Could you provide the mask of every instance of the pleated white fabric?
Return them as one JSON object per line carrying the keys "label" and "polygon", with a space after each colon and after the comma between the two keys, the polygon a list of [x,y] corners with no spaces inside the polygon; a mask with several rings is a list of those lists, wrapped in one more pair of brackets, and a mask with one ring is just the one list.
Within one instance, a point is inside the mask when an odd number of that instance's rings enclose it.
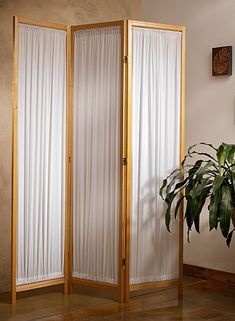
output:
{"label": "pleated white fabric", "polygon": [[73,213],[73,277],[109,283],[117,283],[118,274],[119,224],[120,180],[120,138],[121,82],[121,36],[119,27],[114,27],[75,32],[75,39],[74,104],[74,142]]}
{"label": "pleated white fabric", "polygon": [[179,254],[178,231],[178,223],[171,227],[171,234],[166,230],[163,207],[163,203],[160,198],[159,193],[161,182],[172,169],[179,165],[180,145],[180,98],[181,52],[181,33],[135,27],[133,31],[133,80],[132,143],[132,179],[131,241],[131,260],[130,283],[133,284],[178,278],[178,258]]}
{"label": "pleated white fabric", "polygon": [[65,135],[66,113],[66,32],[44,28],[24,25],[19,25],[19,32],[18,107],[18,212],[17,245],[17,285],[62,277],[64,268],[64,226],[65,204]]}

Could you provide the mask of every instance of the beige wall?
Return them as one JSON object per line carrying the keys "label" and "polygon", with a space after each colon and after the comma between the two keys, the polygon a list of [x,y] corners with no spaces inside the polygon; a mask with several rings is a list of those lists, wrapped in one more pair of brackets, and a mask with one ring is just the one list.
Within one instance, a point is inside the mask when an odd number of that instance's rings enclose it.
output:
{"label": "beige wall", "polygon": [[11,192],[11,95],[12,63],[12,19],[13,15],[66,24],[74,24],[126,19],[129,18],[136,18],[140,0],[50,0],[0,0],[0,96],[0,293],[8,290],[10,286],[10,238]]}
{"label": "beige wall", "polygon": [[[186,70],[186,146],[202,141],[210,142],[218,146],[222,141],[235,144],[235,59],[233,59],[234,69],[234,75],[227,77],[211,77],[211,48],[226,45],[232,45],[235,52],[235,1],[233,0],[161,0],[142,0],[141,19],[151,21],[155,21],[164,23],[181,24],[186,25],[187,31],[187,40],[186,53],[187,57]],[[192,234],[190,243],[185,242],[185,255],[184,259],[185,263],[231,272],[235,272],[235,258],[234,254],[235,246],[235,237],[230,250],[227,248],[223,239],[219,232],[208,232],[208,214],[205,210],[203,214],[201,235]]]}

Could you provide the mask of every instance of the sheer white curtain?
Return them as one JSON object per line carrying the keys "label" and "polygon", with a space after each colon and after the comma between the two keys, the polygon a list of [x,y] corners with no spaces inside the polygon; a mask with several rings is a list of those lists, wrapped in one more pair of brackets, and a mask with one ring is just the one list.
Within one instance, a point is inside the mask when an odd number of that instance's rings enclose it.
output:
{"label": "sheer white curtain", "polygon": [[18,108],[18,208],[17,241],[17,285],[24,284],[63,276],[64,263],[64,225],[65,203],[65,135],[66,113],[66,32],[38,27],[23,25],[19,25]]}
{"label": "sheer white curtain", "polygon": [[164,216],[163,203],[159,196],[159,191],[162,180],[173,168],[179,165],[180,145],[180,90],[181,68],[181,32],[176,32],[139,28],[133,28],[133,89],[132,136],[132,172],[131,249],[131,284],[178,278],[178,223],[171,227],[171,234],[166,230]]}
{"label": "sheer white curtain", "polygon": [[121,35],[119,27],[114,27],[75,32],[74,109],[74,145],[73,210],[73,277],[111,283],[117,283],[118,274],[119,224],[120,178],[120,138],[121,92]]}

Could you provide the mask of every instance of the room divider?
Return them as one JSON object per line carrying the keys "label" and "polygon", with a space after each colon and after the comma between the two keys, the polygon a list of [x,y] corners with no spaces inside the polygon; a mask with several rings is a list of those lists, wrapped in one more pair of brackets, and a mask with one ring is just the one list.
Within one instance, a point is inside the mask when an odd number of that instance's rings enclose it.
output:
{"label": "room divider", "polygon": [[158,195],[161,181],[184,157],[185,27],[135,21],[119,21],[73,26],[41,22],[26,18],[14,17],[14,68],[13,91],[13,173],[12,196],[12,302],[16,303],[16,292],[24,291],[64,283],[64,293],[70,293],[74,284],[110,289],[116,291],[120,302],[128,302],[131,291],[175,285],[182,295],[183,255],[183,217],[181,212],[178,225],[172,225],[170,234],[165,227],[163,203]]}

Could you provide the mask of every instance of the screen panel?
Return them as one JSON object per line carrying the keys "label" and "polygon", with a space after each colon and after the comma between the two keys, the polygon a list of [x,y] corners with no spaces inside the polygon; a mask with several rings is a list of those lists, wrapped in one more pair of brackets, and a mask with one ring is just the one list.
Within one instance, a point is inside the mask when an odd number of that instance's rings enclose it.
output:
{"label": "screen panel", "polygon": [[165,229],[164,205],[159,195],[159,191],[162,181],[175,167],[179,166],[180,152],[180,118],[181,96],[181,32],[137,27],[132,27],[132,110],[131,183],[131,241],[130,264],[130,285],[174,279],[179,278],[179,224],[171,225],[171,234]]}
{"label": "screen panel", "polygon": [[118,284],[119,242],[120,224],[120,167],[121,153],[120,149],[121,141],[121,103],[122,91],[121,70],[122,66],[121,51],[121,28],[116,26],[93,29],[84,29],[75,31],[74,52],[74,110],[73,155],[73,277],[101,282]]}
{"label": "screen panel", "polygon": [[65,162],[66,98],[66,31],[52,29],[22,24],[19,24],[18,79],[18,155],[17,159],[18,165],[18,204],[17,227],[17,262],[16,271],[17,277],[16,284],[20,285],[63,277],[64,273],[64,241],[65,219]]}

